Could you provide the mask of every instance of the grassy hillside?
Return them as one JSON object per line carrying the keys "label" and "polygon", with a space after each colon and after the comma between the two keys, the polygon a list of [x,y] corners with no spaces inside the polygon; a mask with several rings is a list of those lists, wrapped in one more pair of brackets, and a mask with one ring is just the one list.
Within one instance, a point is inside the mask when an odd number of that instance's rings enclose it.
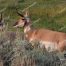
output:
{"label": "grassy hillside", "polygon": [[37,3],[33,6],[29,8],[30,13],[32,21],[32,22],[39,18],[40,18],[40,21],[32,25],[35,26],[33,27],[40,28],[41,27],[50,29],[60,31],[66,32],[65,28],[62,28],[66,26],[66,2],[65,4],[66,1],[64,0],[0,0],[0,12],[3,11],[3,14],[4,18],[9,16],[10,18],[9,19],[5,19],[5,23],[8,23],[9,24],[9,28],[12,28],[13,23],[20,17],[16,14],[16,12],[15,7],[19,9],[18,10],[22,13],[22,11],[23,9],[28,7],[32,5],[30,4],[33,4],[35,2]]}

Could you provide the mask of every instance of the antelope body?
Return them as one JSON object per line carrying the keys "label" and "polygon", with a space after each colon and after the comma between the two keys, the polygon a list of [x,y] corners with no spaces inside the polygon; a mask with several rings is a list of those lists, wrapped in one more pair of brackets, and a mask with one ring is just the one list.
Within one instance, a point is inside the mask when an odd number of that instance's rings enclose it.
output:
{"label": "antelope body", "polygon": [[62,51],[66,49],[66,34],[64,33],[53,31],[45,29],[37,29],[33,30],[30,30],[27,32],[25,34],[26,39],[30,41],[29,42],[35,41],[39,41],[41,45],[40,44],[41,47],[45,46],[45,48],[49,51],[54,51],[52,50],[56,51],[54,50],[58,51],[56,50],[61,51]]}
{"label": "antelope body", "polygon": [[[66,50],[66,34],[61,32],[54,31],[46,29],[40,28],[42,29],[31,29],[30,20],[27,22],[27,19],[25,18],[29,16],[27,14],[27,13],[25,14],[28,16],[25,17],[26,16],[24,16],[20,14],[21,18],[14,24],[14,27],[23,27],[24,29],[24,34],[26,35],[24,35],[27,40],[29,40],[29,42],[36,41],[38,41],[40,43],[40,47],[41,47],[45,46],[46,50],[50,51],[48,52],[55,51],[62,51]],[[19,13],[18,12],[18,14],[19,14]]]}

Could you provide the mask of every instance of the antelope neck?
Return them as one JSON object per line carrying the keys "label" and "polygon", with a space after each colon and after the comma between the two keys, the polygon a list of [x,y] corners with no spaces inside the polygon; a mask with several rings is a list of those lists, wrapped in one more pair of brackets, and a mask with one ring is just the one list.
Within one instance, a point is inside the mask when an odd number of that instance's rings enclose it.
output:
{"label": "antelope neck", "polygon": [[24,33],[26,33],[31,30],[31,27],[29,26],[25,26],[24,29]]}

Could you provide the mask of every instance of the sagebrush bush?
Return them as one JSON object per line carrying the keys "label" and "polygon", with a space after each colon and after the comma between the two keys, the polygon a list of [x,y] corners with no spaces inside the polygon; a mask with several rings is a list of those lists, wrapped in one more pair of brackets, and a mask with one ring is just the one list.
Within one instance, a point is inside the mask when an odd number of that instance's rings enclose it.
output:
{"label": "sagebrush bush", "polygon": [[[35,45],[34,46],[26,40],[22,39],[21,40],[21,35],[19,35],[19,32],[17,37],[17,33],[10,31],[5,31],[4,33],[4,31],[0,33],[0,58],[1,56],[0,60],[2,60],[2,65],[0,66],[4,65],[2,66],[58,66],[62,65],[60,60],[57,54],[55,53],[51,53],[47,52],[45,48],[40,48],[38,43],[34,43]],[[65,63],[64,64],[65,66]]]}

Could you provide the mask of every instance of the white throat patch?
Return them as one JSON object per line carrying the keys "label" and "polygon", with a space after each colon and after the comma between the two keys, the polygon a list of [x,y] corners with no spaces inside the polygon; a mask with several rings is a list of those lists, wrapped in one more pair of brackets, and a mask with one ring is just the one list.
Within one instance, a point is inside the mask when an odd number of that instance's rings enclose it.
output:
{"label": "white throat patch", "polygon": [[30,26],[28,26],[24,28],[24,33],[25,33],[31,30]]}

